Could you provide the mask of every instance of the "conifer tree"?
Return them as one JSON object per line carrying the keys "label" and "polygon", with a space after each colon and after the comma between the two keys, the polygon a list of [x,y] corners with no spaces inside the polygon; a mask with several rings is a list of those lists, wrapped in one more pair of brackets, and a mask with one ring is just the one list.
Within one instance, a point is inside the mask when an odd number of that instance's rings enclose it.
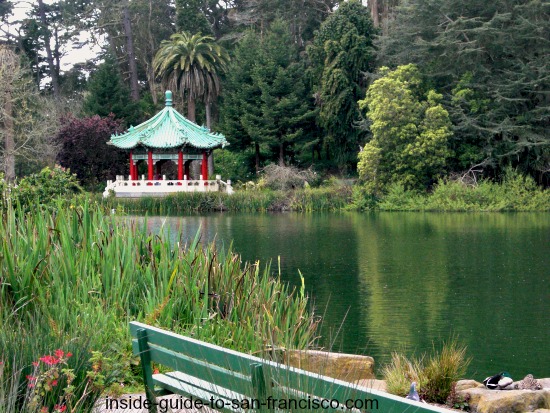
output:
{"label": "conifer tree", "polygon": [[365,82],[364,72],[371,70],[374,57],[373,38],[376,32],[370,16],[369,10],[358,1],[352,0],[342,4],[321,26],[314,39],[313,44],[307,49],[311,64],[311,76],[314,81],[320,108],[318,119],[319,125],[324,128],[327,134],[327,144],[336,157],[339,167],[350,166],[355,160],[361,131],[354,125],[361,119],[357,102],[364,96]]}
{"label": "conifer tree", "polygon": [[121,77],[117,65],[111,57],[107,57],[104,63],[101,64],[96,72],[92,74],[88,86],[88,94],[83,103],[83,110],[85,114],[90,116],[97,115],[101,117],[106,117],[113,113],[116,119],[122,120],[125,125],[136,125],[141,121],[140,116],[139,103],[131,101],[130,92]]}
{"label": "conifer tree", "polygon": [[453,168],[465,169],[479,163],[499,169],[510,164],[537,175],[550,171],[550,136],[548,132],[550,113],[548,57],[550,53],[550,8],[547,1],[507,0],[493,2],[441,0],[406,0],[398,10],[397,18],[387,37],[381,40],[381,58],[387,65],[416,63],[433,84],[445,94],[444,102],[452,117],[455,133],[452,143],[457,159]]}

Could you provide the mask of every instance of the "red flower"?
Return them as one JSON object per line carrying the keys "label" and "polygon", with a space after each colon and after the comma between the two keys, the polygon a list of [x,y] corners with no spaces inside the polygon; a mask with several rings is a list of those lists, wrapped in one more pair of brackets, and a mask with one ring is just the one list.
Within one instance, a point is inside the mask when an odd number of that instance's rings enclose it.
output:
{"label": "red flower", "polygon": [[66,410],[67,406],[65,405],[55,405],[54,408],[56,412],[64,412]]}
{"label": "red flower", "polygon": [[64,355],[68,358],[70,358],[72,355],[72,353],[68,352]]}
{"label": "red flower", "polygon": [[35,361],[33,363],[32,361],[32,365],[35,367],[38,367],[39,365],[39,361]]}
{"label": "red flower", "polygon": [[27,380],[31,381],[35,381],[36,379],[36,377],[31,375],[27,375],[26,378]]}
{"label": "red flower", "polygon": [[57,386],[58,382],[58,380],[53,380],[51,383],[51,384],[53,387]]}
{"label": "red flower", "polygon": [[64,355],[64,351],[60,349],[59,349],[54,352],[54,353],[57,358],[62,358]]}
{"label": "red flower", "polygon": [[46,364],[51,366],[52,365],[58,364],[60,360],[58,360],[60,359],[50,355],[47,355],[40,358],[40,360],[44,362]]}
{"label": "red flower", "polygon": [[40,411],[40,413],[49,413],[49,409],[45,406],[43,406]]}

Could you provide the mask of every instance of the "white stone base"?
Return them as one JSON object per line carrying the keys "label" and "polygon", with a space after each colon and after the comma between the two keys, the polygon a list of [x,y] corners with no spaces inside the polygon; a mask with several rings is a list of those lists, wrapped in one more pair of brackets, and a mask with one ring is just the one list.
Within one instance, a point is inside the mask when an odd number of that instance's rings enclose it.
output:
{"label": "white stone base", "polygon": [[108,197],[113,191],[116,197],[138,198],[147,196],[152,197],[163,197],[170,194],[185,192],[224,192],[230,194],[234,192],[231,186],[231,181],[223,182],[218,175],[216,180],[152,180],[125,180],[123,176],[117,176],[116,181],[108,181],[103,196]]}

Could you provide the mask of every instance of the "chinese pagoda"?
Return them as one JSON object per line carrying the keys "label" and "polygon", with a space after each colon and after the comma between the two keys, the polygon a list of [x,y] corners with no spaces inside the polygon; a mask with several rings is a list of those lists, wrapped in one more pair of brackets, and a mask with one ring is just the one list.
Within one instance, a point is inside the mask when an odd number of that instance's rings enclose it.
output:
{"label": "chinese pagoda", "polygon": [[[216,176],[216,180],[208,180],[208,157],[215,148],[228,146],[228,142],[222,134],[211,133],[209,129],[197,125],[187,119],[175,110],[172,105],[172,91],[166,91],[166,103],[164,109],[150,119],[135,127],[130,127],[126,133],[119,135],[112,135],[108,144],[129,151],[129,175],[127,180],[122,176],[117,176],[115,181],[108,181],[104,196],[108,196],[112,190],[117,197],[162,196],[177,192],[200,192],[221,191],[232,193],[231,181],[223,182],[220,176]],[[163,167],[167,168],[170,162],[177,164],[177,176],[167,179],[167,175],[163,173]],[[200,175],[191,180],[189,167],[191,162],[201,162]],[[139,163],[147,163],[147,176],[138,174]]]}

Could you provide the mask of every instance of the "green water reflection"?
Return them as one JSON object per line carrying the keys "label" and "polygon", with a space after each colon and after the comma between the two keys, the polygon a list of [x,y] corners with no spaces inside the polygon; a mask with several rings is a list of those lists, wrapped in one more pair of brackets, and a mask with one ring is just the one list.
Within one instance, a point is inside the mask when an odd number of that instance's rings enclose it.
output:
{"label": "green water reflection", "polygon": [[278,273],[277,262],[280,256],[282,278],[296,286],[300,284],[298,269],[304,274],[307,291],[313,299],[316,313],[323,315],[323,345],[337,350],[372,355],[379,365],[387,361],[392,351],[420,354],[453,334],[468,345],[469,353],[474,359],[469,373],[479,380],[504,369],[520,380],[527,373],[546,377],[550,376],[550,320],[550,214],[468,214],[402,213],[309,215],[290,213],[282,214],[217,215],[149,218],[148,225],[153,233],[163,226],[170,227],[175,241],[180,230],[184,240],[192,238],[200,226],[203,239],[227,245],[233,241],[233,248],[247,260],[273,261],[272,272]]}

